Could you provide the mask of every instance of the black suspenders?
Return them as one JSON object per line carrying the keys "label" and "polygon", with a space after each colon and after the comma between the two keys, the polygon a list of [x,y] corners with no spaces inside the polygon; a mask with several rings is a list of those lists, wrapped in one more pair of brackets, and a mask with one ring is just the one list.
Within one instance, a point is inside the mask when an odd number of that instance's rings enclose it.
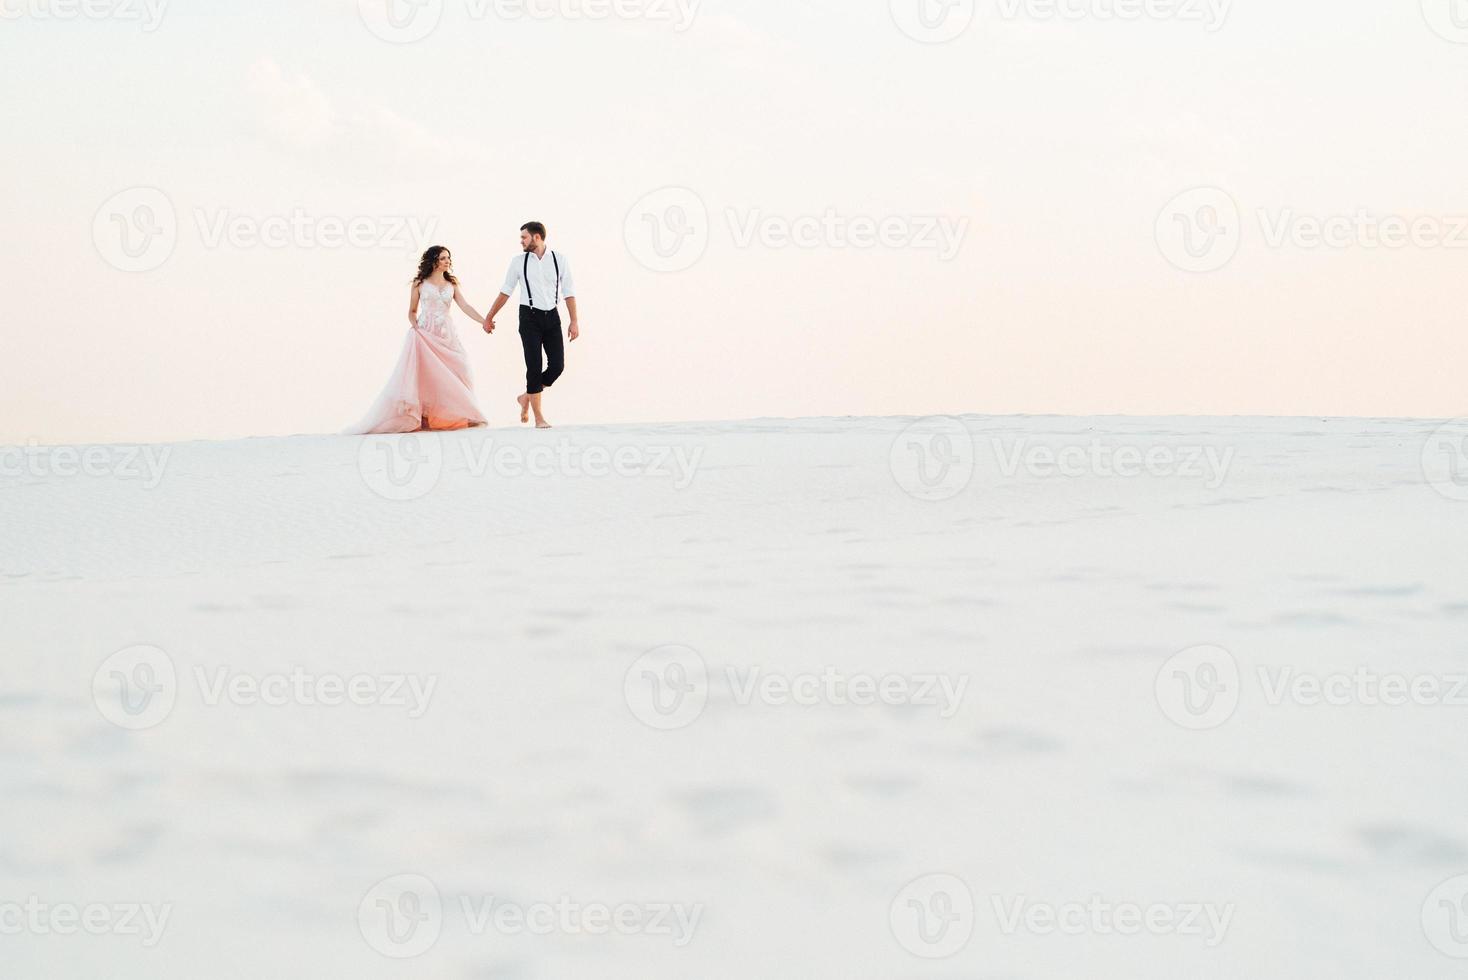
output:
{"label": "black suspenders", "polygon": [[[525,255],[523,277],[528,305],[534,308],[533,294],[530,284],[528,273],[528,261],[531,253],[527,251]],[[551,254],[556,273],[556,305],[552,309],[558,308],[560,300],[561,280],[561,273],[556,255],[552,250]]]}

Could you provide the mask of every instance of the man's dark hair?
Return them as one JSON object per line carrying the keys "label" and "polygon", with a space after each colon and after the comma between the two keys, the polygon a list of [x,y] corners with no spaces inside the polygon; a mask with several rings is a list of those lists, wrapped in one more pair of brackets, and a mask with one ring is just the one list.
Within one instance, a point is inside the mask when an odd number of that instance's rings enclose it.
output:
{"label": "man's dark hair", "polygon": [[539,236],[544,239],[548,237],[545,225],[537,221],[527,222],[520,230],[528,232],[534,236]]}

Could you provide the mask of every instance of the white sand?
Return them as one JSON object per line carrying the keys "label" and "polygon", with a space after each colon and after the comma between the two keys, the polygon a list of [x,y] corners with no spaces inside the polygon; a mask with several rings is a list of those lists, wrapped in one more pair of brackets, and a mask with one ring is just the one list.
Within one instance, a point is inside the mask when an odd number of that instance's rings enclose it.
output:
{"label": "white sand", "polygon": [[[98,450],[103,475],[68,475],[64,455],[35,453],[30,469],[0,477],[0,967],[4,977],[1430,979],[1463,976],[1444,901],[1468,895],[1468,705],[1271,704],[1259,670],[1351,676],[1359,667],[1420,681],[1468,674],[1468,504],[1432,487],[1422,471],[1429,421],[967,418],[978,466],[966,489],[947,500],[917,500],[909,446],[894,442],[911,420],[848,419],[565,429],[416,436],[387,446],[438,447],[443,474],[399,492],[384,480],[379,444],[333,436],[155,447],[156,480]],[[781,679],[831,669],[964,693],[947,718],[941,704],[739,703],[751,667]],[[469,909],[573,904],[699,907],[691,941],[669,928],[605,936],[558,922],[545,934],[478,928]],[[220,669],[258,679],[299,671],[345,684],[425,685],[407,704],[208,703]],[[1181,705],[1165,662],[1199,644],[1227,649],[1240,670],[1237,711],[1216,727],[1190,732],[1168,718]],[[1163,926],[1129,936],[1072,912],[1079,935],[1003,928],[1004,909],[1130,903],[1185,918],[1193,904],[1227,917],[1224,932]],[[475,451],[618,447],[661,473],[590,478],[557,462],[548,476],[473,471]],[[162,934],[58,935],[51,920],[14,925],[30,895],[49,906],[167,906]],[[667,732],[639,721],[650,696],[647,651],[680,644],[708,668]],[[1221,482],[1192,471],[1112,476],[1090,458],[1092,441],[1229,461]],[[946,932],[916,937],[911,880],[935,873],[961,878],[974,900]],[[415,932],[389,934],[377,898],[430,880],[444,906]],[[1004,472],[999,456],[1036,445],[1084,447],[1089,458],[1074,476]],[[152,644],[158,693],[136,717],[122,714],[113,671],[146,681],[117,650]]]}

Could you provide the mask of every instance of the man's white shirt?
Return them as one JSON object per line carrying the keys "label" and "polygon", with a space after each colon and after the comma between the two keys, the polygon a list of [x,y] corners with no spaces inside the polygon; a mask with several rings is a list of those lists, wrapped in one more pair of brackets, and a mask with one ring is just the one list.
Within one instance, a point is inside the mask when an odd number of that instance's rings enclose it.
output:
{"label": "man's white shirt", "polygon": [[516,288],[523,287],[528,259],[529,291],[533,300],[533,304],[528,301],[523,293],[520,300],[522,306],[531,305],[538,310],[549,311],[557,308],[557,261],[560,275],[559,294],[561,299],[575,298],[575,290],[569,263],[565,255],[547,249],[543,258],[539,258],[532,252],[522,254],[511,261],[501,293],[513,298]]}

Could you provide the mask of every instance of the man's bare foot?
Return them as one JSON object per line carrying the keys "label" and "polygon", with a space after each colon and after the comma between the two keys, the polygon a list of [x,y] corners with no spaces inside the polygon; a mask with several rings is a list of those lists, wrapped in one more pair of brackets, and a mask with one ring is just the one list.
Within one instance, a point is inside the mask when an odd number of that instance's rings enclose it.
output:
{"label": "man's bare foot", "polygon": [[520,420],[522,424],[530,421],[530,395],[527,393],[518,396],[517,401],[521,410],[521,416]]}
{"label": "man's bare foot", "polygon": [[536,429],[549,429],[553,427],[547,422],[543,419],[539,419],[536,423]]}

